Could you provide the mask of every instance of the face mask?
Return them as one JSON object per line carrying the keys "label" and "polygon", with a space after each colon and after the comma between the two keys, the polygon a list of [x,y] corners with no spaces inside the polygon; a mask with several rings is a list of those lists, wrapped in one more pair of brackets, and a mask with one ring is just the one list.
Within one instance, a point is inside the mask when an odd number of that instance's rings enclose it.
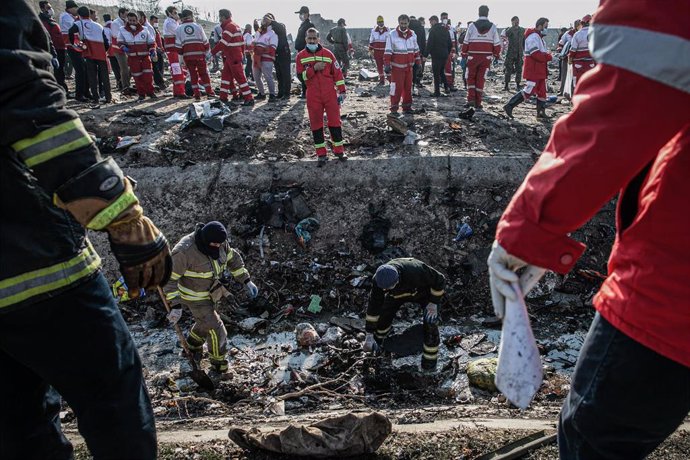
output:
{"label": "face mask", "polygon": [[404,32],[408,29],[407,28],[406,26],[399,26],[400,31]]}
{"label": "face mask", "polygon": [[152,24],[154,28],[158,28],[158,22],[156,22]]}
{"label": "face mask", "polygon": [[305,17],[304,18],[304,14],[299,14],[299,19],[302,21],[304,21]]}
{"label": "face mask", "polygon": [[448,19],[442,19],[442,23],[443,25],[447,25],[448,23]]}
{"label": "face mask", "polygon": [[47,10],[47,13],[48,17],[54,17],[54,10],[51,8]]}
{"label": "face mask", "polygon": [[318,49],[318,44],[307,44],[306,47],[307,47],[309,51],[314,52]]}
{"label": "face mask", "polygon": [[377,24],[379,28],[383,28],[384,27],[384,23],[377,23]]}
{"label": "face mask", "polygon": [[137,26],[136,25],[132,25],[130,24],[129,26],[131,30],[136,30]]}

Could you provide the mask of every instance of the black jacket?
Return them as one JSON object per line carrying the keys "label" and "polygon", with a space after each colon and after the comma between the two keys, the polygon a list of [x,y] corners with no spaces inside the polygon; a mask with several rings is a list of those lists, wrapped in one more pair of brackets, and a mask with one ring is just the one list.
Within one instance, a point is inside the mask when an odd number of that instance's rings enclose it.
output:
{"label": "black jacket", "polygon": [[302,22],[300,26],[294,43],[296,51],[302,51],[306,46],[306,33],[308,29],[316,27],[311,23],[310,19],[306,19],[308,20]]}
{"label": "black jacket", "polygon": [[417,41],[420,51],[420,56],[426,56],[427,41],[425,28],[422,25],[417,19],[414,19],[409,21],[409,28],[415,33],[417,37]]}
{"label": "black jacket", "polygon": [[[48,37],[39,19],[25,0],[5,0],[0,18],[0,67],[4,71],[0,82],[0,99],[3,105],[0,115],[0,236],[0,313],[53,296],[88,280],[98,267],[98,257],[92,250],[84,260],[80,258],[87,245],[85,229],[66,211],[53,205],[53,195],[56,189],[100,160],[100,153],[85,131],[70,127],[64,142],[75,139],[89,144],[56,155],[27,163],[30,153],[16,142],[34,137],[52,127],[64,127],[79,122],[76,112],[65,108],[66,101],[64,92],[54,79]],[[27,277],[40,284],[39,289],[21,289]],[[36,144],[38,151],[48,147]]]}
{"label": "black jacket", "polygon": [[375,310],[384,305],[385,301],[400,302],[405,302],[423,298],[432,303],[439,304],[445,288],[445,278],[443,274],[423,262],[413,258],[397,258],[386,263],[395,267],[399,274],[399,282],[394,288],[388,291],[384,291],[374,284],[370,294],[369,307]]}
{"label": "black jacket", "polygon": [[431,55],[432,59],[439,59],[446,60],[452,49],[452,41],[449,32],[440,22],[430,28],[428,40],[426,44],[426,51],[425,56]]}
{"label": "black jacket", "polygon": [[281,56],[290,56],[291,54],[287,38],[286,28],[285,25],[274,20],[271,24],[273,30],[278,37],[278,45],[276,51],[276,57]]}

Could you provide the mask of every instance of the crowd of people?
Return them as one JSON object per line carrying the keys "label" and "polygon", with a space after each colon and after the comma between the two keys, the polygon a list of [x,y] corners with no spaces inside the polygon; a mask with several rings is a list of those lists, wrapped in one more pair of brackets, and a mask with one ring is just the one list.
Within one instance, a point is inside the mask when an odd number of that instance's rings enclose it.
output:
{"label": "crowd of people", "polygon": [[[113,73],[117,88],[124,95],[137,94],[140,100],[157,97],[156,91],[166,88],[171,80],[173,97],[200,100],[202,95],[217,97],[209,74],[221,70],[219,99],[251,106],[257,101],[275,102],[291,98],[293,53],[285,25],[277,21],[271,12],[243,27],[234,22],[232,14],[227,8],[219,11],[219,22],[207,38],[206,31],[195,20],[192,10],[177,11],[175,6],[167,7],[161,32],[158,16],[120,8],[115,19],[104,13],[102,26],[93,10],[69,0],[57,23],[49,1],[40,1],[40,16],[52,42],[55,76],[60,85],[77,100],[104,103],[112,102],[109,71]],[[549,64],[557,53],[562,93],[568,80],[573,87],[595,63],[588,50],[588,27],[592,17],[586,14],[571,30],[561,30],[557,49],[551,54],[544,41],[549,24],[548,18],[538,18],[532,28],[522,29],[518,16],[512,17],[511,25],[499,34],[497,26],[488,19],[489,7],[481,5],[476,18],[463,27],[460,21],[454,27],[447,12],[429,17],[428,32],[425,18],[401,14],[395,27],[387,27],[383,16],[378,16],[369,37],[368,50],[377,68],[379,85],[390,85],[390,113],[413,114],[414,86],[421,88],[426,62],[430,58],[433,78],[433,97],[446,97],[457,90],[456,81],[460,75],[468,96],[462,112],[481,111],[487,72],[504,54],[505,92],[514,74],[517,92],[503,108],[511,119],[515,107],[533,96],[537,100],[537,119],[546,119],[546,82]],[[306,98],[319,166],[327,159],[323,128],[323,113],[327,115],[333,152],[340,159],[345,159],[339,111],[347,93],[345,84],[354,50],[345,19],[340,18],[325,38],[331,50],[322,45],[319,32],[311,21],[309,8],[303,5],[298,12],[301,23],[294,42],[296,74],[302,85],[301,98]],[[68,67],[74,74],[74,92],[68,92],[65,71]],[[169,78],[164,76],[166,58]]]}

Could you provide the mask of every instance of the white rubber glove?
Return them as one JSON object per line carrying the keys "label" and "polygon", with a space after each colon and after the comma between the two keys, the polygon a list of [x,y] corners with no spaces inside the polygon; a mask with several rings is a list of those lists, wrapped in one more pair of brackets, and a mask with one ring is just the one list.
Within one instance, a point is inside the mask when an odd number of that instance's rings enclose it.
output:
{"label": "white rubber glove", "polygon": [[438,320],[438,305],[430,302],[426,307],[425,318],[426,322],[433,325],[434,323],[435,325]]}
{"label": "white rubber glove", "polygon": [[[491,294],[495,315],[499,318],[504,318],[506,298],[512,301],[517,300],[517,294],[510,284],[518,281],[523,295],[526,296],[538,282],[547,270],[543,268],[528,264],[519,258],[507,253],[503,247],[495,240],[487,262],[489,270]],[[520,276],[516,273],[518,269],[526,267]]]}
{"label": "white rubber glove", "polygon": [[168,314],[167,319],[172,326],[176,325],[179,321],[182,315],[182,308],[172,308]]}
{"label": "white rubber glove", "polygon": [[373,333],[367,333],[365,337],[365,340],[363,344],[363,351],[368,352],[376,352],[378,349],[378,345],[375,340],[374,337]]}
{"label": "white rubber glove", "polygon": [[251,281],[250,281],[246,283],[246,287],[249,295],[251,298],[255,298],[258,296],[259,290],[257,286]]}

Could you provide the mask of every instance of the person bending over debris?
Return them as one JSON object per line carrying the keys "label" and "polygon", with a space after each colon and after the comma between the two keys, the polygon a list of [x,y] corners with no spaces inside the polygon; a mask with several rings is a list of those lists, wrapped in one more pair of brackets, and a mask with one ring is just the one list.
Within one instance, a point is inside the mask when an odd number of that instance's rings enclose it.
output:
{"label": "person bending over debris", "polygon": [[203,29],[200,25],[194,22],[193,12],[190,10],[183,10],[180,15],[182,22],[175,32],[175,45],[180,56],[181,54],[189,72],[194,99],[200,101],[200,84],[204,86],[208,98],[215,97],[215,93],[211,85],[205,55],[210,52],[210,45]]}
{"label": "person bending over debris", "polygon": [[526,81],[525,87],[513,96],[504,107],[504,109],[509,118],[513,118],[512,112],[515,107],[534,94],[536,97],[537,119],[547,119],[550,117],[545,113],[546,98],[547,96],[546,81],[548,74],[548,63],[552,60],[552,56],[548,51],[544,42],[543,38],[546,34],[549,22],[547,18],[538,18],[535,28],[531,28],[526,31],[524,66],[524,77]]}
{"label": "person bending over debris", "polygon": [[402,109],[404,114],[412,114],[412,72],[415,64],[421,64],[420,53],[415,33],[409,29],[409,16],[402,14],[398,19],[398,27],[389,33],[386,43],[384,55],[384,72],[391,75],[390,94],[390,113],[398,114],[399,105],[402,97]]}
{"label": "person bending over debris", "polygon": [[[242,35],[242,31],[238,25],[232,21],[232,16],[229,10],[222,8],[219,12],[221,23],[222,34],[218,43],[211,52],[214,54],[222,52],[224,57],[224,62],[221,79],[220,101],[228,101],[228,94],[232,88],[233,94],[232,101],[239,101],[242,97],[244,100],[244,106],[250,106],[254,104],[253,97],[245,76],[242,63],[245,45]],[[234,81],[237,83],[237,89],[235,89]]]}
{"label": "person bending over debris", "polygon": [[296,57],[296,72],[307,85],[307,106],[319,167],[327,161],[327,152],[323,129],[323,116],[326,112],[331,139],[333,153],[339,160],[346,160],[348,156],[344,155],[344,144],[341,125],[340,106],[346,99],[346,89],[343,75],[339,65],[333,53],[322,46],[319,42],[319,32],[314,28],[307,30],[306,41],[306,48],[298,53]]}
{"label": "person bending over debris", "polygon": [[423,319],[424,331],[424,349],[421,364],[423,370],[432,371],[436,369],[440,338],[437,324],[439,316],[438,308],[441,298],[444,293],[445,277],[435,269],[424,263],[414,258],[400,258],[392,260],[378,268],[374,276],[374,284],[371,291],[366,316],[366,337],[363,347],[364,351],[377,351],[385,338],[391,332],[393,319],[402,305],[409,302],[425,305],[425,311]]}
{"label": "person bending over debris", "polygon": [[[662,7],[655,1],[624,2],[603,0],[592,28],[592,55],[599,64],[578,83],[572,112],[555,123],[547,146],[509,204],[498,225],[494,245],[488,260],[493,305],[497,316],[503,317],[506,297],[515,301],[517,294],[510,285],[519,282],[524,296],[548,268],[564,275],[571,270],[586,247],[569,236],[599,211],[618,191],[616,239],[609,258],[608,275],[593,301],[597,312],[581,350],[559,419],[558,438],[560,459],[643,459],[676,430],[690,411],[690,219],[688,210],[690,158],[690,61],[667,49],[690,50],[690,3],[669,1]],[[520,278],[514,271],[526,266]],[[642,36],[648,46],[638,47]]]}
{"label": "person bending over debris", "polygon": [[60,430],[61,395],[76,415],[80,432],[95,459],[118,458],[155,459],[157,451],[155,423],[136,347],[100,269],[100,259],[86,236],[86,229],[107,232],[112,250],[133,298],[138,297],[140,288],[150,289],[168,281],[172,261],[166,239],[145,215],[133,190],[135,182],[126,177],[112,158],[104,159],[75,112],[65,108],[65,94],[53,76],[47,35],[27,0],[5,0],[0,11],[0,66],[4,73],[0,83],[0,97],[3,102],[0,142],[0,326],[0,459],[72,459],[72,446]]}
{"label": "person bending over debris", "polygon": [[163,289],[167,299],[173,306],[168,318],[173,325],[178,322],[182,313],[182,305],[187,306],[193,315],[195,322],[186,338],[189,349],[195,354],[194,358],[200,361],[204,343],[207,343],[210,362],[214,371],[222,375],[228,371],[227,350],[227,331],[215,307],[225,292],[224,285],[230,281],[230,277],[245,285],[250,297],[255,298],[258,294],[258,288],[250,279],[250,275],[239,252],[229,246],[226,228],[219,222],[213,221],[206,224],[198,224],[194,232],[183,237],[174,247],[172,253],[173,265],[170,280]]}

